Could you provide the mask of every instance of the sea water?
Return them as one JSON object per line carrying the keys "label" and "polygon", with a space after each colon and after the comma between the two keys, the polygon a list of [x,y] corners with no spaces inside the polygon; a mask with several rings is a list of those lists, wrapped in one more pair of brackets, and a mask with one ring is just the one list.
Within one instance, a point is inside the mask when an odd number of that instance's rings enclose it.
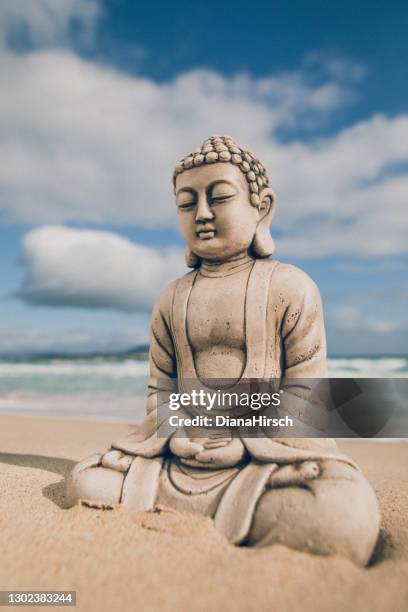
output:
{"label": "sea water", "polygon": [[[133,422],[142,418],[145,412],[145,400],[148,375],[148,362],[125,358],[121,359],[97,358],[47,359],[37,360],[0,360],[0,414],[22,414],[92,419]],[[331,377],[344,378],[408,378],[408,357],[384,357],[341,357],[329,359],[329,373]]]}

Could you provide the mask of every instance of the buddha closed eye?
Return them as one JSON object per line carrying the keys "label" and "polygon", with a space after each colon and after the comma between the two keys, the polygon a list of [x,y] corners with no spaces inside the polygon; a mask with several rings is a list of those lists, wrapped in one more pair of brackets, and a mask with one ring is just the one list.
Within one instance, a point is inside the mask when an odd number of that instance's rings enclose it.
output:
{"label": "buddha closed eye", "polygon": [[227,182],[218,182],[213,185],[209,192],[209,198],[212,205],[215,205],[231,201],[237,194],[236,190],[233,185]]}

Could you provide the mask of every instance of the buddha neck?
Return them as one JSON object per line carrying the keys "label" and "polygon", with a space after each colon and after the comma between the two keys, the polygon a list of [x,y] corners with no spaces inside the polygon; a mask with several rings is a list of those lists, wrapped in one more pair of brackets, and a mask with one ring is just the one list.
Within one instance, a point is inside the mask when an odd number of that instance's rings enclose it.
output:
{"label": "buddha neck", "polygon": [[227,260],[202,260],[199,272],[202,277],[225,277],[234,274],[236,274],[249,268],[253,265],[254,259],[245,252],[245,253],[234,256]]}

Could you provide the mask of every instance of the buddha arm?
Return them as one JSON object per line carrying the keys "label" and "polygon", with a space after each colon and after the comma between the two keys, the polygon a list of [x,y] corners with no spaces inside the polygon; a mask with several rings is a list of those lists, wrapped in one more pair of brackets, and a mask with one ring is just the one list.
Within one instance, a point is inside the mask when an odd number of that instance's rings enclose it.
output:
{"label": "buddha arm", "polygon": [[165,402],[166,392],[176,384],[177,369],[174,345],[170,329],[170,311],[176,283],[172,283],[163,290],[156,302],[153,310],[150,329],[149,376],[147,395],[146,416],[140,424],[136,425],[135,429],[124,438],[113,442],[111,447],[128,454],[149,457],[161,455],[166,450],[168,443],[168,437],[157,436],[158,424],[158,408],[160,402]]}
{"label": "buddha arm", "polygon": [[147,413],[148,415],[157,408],[158,395],[163,388],[163,383],[172,385],[177,377],[177,367],[174,344],[170,328],[170,312],[174,293],[175,283],[171,283],[161,294],[155,304],[151,318],[150,333],[149,368],[150,369],[147,396]]}
{"label": "buddha arm", "polygon": [[327,378],[326,343],[322,305],[319,291],[315,283],[302,271],[292,266],[280,265],[285,268],[282,280],[281,290],[284,300],[284,309],[281,316],[281,335],[283,348],[282,355],[283,359],[282,368],[283,377],[285,381],[294,378]]}
{"label": "buddha arm", "polygon": [[286,264],[280,264],[271,281],[268,309],[268,319],[275,322],[275,329],[270,329],[271,343],[274,336],[280,341],[272,346],[281,346],[281,403],[277,410],[279,416],[293,416],[294,427],[286,430],[264,430],[264,437],[244,439],[244,443],[250,455],[259,461],[285,463],[292,461],[327,459],[334,458],[351,462],[346,458],[341,456],[334,442],[325,436],[328,415],[325,401],[327,389],[326,343],[321,300],[317,286],[303,271]]}
{"label": "buddha arm", "polygon": [[318,433],[325,430],[327,422],[327,413],[325,402],[328,387],[326,381],[327,376],[326,343],[322,304],[319,291],[315,283],[302,271],[294,267],[283,264],[282,276],[280,288],[284,298],[283,311],[281,317],[282,369],[281,389],[285,391],[281,396],[281,410],[299,417],[300,427],[297,432],[308,434],[304,424],[318,429]]}

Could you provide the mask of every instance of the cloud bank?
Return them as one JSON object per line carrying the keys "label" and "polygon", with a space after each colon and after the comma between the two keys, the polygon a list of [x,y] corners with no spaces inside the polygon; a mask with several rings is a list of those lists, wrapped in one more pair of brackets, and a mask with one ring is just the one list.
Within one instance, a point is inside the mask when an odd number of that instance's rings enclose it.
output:
{"label": "cloud bank", "polygon": [[94,40],[95,27],[101,12],[99,4],[96,0],[29,0],[2,0],[0,7],[0,45],[13,49],[30,48],[35,48],[70,45],[74,42],[89,46]]}
{"label": "cloud bank", "polygon": [[[335,112],[352,103],[361,69],[338,62],[326,62],[324,75],[315,79],[316,66],[288,73],[258,79],[244,74],[227,77],[210,70],[195,69],[163,84],[140,76],[132,76],[87,60],[60,44],[70,38],[73,20],[91,37],[99,12],[97,3],[80,0],[42,0],[22,9],[22,2],[7,0],[2,6],[3,60],[0,66],[0,78],[7,82],[0,99],[0,154],[8,162],[0,167],[0,219],[3,223],[58,224],[74,220],[95,223],[129,223],[140,226],[175,225],[170,176],[176,161],[212,133],[231,133],[237,141],[254,149],[268,167],[278,198],[278,212],[275,222],[282,237],[277,241],[279,254],[314,258],[336,253],[370,256],[397,254],[406,251],[408,165],[408,116],[375,116],[342,129],[335,136],[321,137],[319,131]],[[31,46],[28,51],[16,53],[4,32],[14,31],[10,24],[23,23]],[[311,129],[308,140],[281,140],[281,130]]]}
{"label": "cloud bank", "polygon": [[126,312],[149,312],[159,291],[170,281],[186,271],[182,252],[178,249],[171,249],[164,252],[134,243],[112,232],[66,228],[61,226],[44,226],[30,232],[24,237],[20,259],[24,272],[22,284],[17,296],[29,304],[61,307],[110,308]]}

